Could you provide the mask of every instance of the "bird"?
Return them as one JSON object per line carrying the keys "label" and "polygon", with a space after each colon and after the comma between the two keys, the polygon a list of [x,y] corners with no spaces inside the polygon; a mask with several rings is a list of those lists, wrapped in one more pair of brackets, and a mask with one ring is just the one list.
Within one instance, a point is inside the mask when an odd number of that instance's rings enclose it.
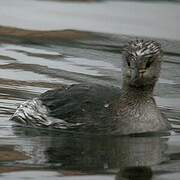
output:
{"label": "bird", "polygon": [[122,72],[122,88],[108,85],[102,85],[94,83],[90,83],[74,84],[67,87],[49,90],[34,98],[26,101],[19,106],[10,119],[21,125],[30,126],[36,128],[45,128],[71,131],[77,133],[104,135],[125,135],[160,132],[165,132],[170,130],[171,126],[166,117],[159,110],[153,96],[153,91],[156,83],[160,75],[160,71],[163,58],[163,52],[160,43],[152,40],[133,40],[126,45],[122,54],[123,67]]}

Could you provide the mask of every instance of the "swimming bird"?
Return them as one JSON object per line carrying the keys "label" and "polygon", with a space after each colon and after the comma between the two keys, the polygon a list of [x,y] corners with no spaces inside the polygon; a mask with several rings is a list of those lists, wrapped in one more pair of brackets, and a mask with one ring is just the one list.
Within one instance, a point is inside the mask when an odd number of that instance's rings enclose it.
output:
{"label": "swimming bird", "polygon": [[165,116],[159,110],[153,97],[153,90],[160,74],[163,53],[160,45],[158,42],[149,40],[136,40],[131,42],[127,45],[123,54],[123,63],[122,88],[111,86],[105,86],[97,84],[75,84],[62,89],[56,89],[50,90],[31,100],[26,101],[20,105],[12,116],[10,120],[29,126],[45,128],[53,128],[85,133],[96,134],[125,135],[142,133],[167,131],[171,128]]}

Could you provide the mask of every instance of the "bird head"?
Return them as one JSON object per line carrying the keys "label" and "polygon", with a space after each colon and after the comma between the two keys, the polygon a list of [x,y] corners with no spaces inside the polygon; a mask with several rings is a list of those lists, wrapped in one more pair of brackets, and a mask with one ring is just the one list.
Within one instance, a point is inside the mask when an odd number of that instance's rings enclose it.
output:
{"label": "bird head", "polygon": [[162,50],[160,44],[154,41],[153,41],[136,40],[129,43],[125,49],[124,53],[123,54],[123,80],[124,84],[133,87],[141,87],[154,86],[159,77],[162,58]]}

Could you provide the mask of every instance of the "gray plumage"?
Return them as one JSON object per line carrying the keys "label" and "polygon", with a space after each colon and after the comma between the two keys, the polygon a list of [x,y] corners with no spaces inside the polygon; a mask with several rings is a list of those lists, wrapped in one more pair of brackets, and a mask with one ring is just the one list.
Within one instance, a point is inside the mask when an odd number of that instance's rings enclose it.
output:
{"label": "gray plumage", "polygon": [[87,133],[123,135],[151,132],[167,131],[171,128],[166,118],[162,115],[157,106],[153,97],[153,91],[155,84],[159,77],[162,55],[162,51],[160,46],[157,42],[137,40],[129,43],[123,54],[123,88],[121,89],[116,87],[97,85],[99,84],[83,84],[73,85],[67,88],[51,90],[44,93],[37,98],[27,101],[19,107],[11,118],[13,120],[22,124],[29,125],[36,127],[44,127],[71,130],[73,131]]}

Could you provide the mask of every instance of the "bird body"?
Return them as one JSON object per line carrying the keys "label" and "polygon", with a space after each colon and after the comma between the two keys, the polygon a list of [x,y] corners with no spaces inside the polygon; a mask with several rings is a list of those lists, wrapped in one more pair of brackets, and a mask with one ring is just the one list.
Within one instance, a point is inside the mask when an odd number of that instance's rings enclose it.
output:
{"label": "bird body", "polygon": [[153,90],[156,82],[159,76],[161,61],[161,50],[159,44],[153,41],[136,41],[130,43],[124,54],[123,75],[123,86],[121,90],[119,87],[108,86],[104,86],[96,84],[75,84],[63,89],[58,89],[50,90],[42,94],[38,97],[27,101],[20,105],[14,114],[11,119],[22,124],[29,125],[35,127],[40,127],[62,129],[78,132],[94,134],[101,134],[124,135],[152,132],[168,131],[171,128],[166,118],[160,112],[153,97]]}

